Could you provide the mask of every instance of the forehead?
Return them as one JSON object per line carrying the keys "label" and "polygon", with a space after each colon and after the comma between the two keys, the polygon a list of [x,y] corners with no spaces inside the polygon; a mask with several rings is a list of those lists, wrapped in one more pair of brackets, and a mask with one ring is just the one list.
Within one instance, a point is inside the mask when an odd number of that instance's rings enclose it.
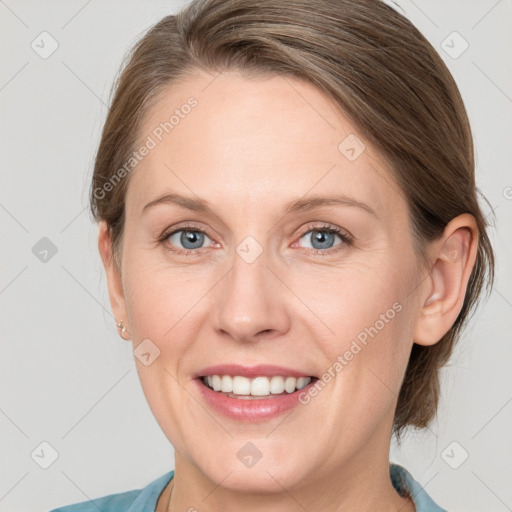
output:
{"label": "forehead", "polygon": [[342,111],[326,96],[311,84],[285,76],[245,77],[237,72],[223,73],[217,76],[199,72],[167,88],[146,114],[139,137],[139,146],[151,141],[152,148],[133,171],[126,202],[140,205],[165,192],[174,190],[219,201],[219,206],[253,204],[260,208],[273,208],[276,202],[302,197],[307,193],[316,194],[339,192],[369,203],[384,216],[404,200],[398,186],[386,169],[384,162]]}

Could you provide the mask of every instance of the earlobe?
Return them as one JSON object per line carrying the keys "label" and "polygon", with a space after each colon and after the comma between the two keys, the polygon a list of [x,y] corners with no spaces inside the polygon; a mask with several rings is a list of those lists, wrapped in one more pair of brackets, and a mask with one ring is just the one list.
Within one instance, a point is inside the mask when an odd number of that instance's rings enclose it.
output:
{"label": "earlobe", "polygon": [[438,342],[449,330],[455,322],[462,308],[469,279],[476,260],[478,240],[478,233],[476,223],[473,217],[468,214],[464,214],[452,220],[447,226],[441,238],[431,245],[433,264],[425,285],[427,295],[419,312],[414,334],[414,342],[421,345],[432,345]]}

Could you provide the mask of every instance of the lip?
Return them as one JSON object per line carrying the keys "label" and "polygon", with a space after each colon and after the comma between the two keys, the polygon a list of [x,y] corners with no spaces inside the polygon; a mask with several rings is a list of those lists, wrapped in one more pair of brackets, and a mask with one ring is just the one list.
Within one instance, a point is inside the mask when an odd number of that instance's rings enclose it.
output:
{"label": "lip", "polygon": [[300,394],[308,392],[310,387],[314,385],[318,379],[314,377],[308,385],[303,388],[292,393],[286,393],[268,398],[242,399],[231,397],[223,393],[212,390],[202,382],[202,377],[209,375],[241,375],[250,378],[261,376],[281,376],[308,377],[312,376],[296,370],[275,366],[262,365],[251,367],[246,367],[239,365],[218,365],[204,369],[193,379],[203,400],[209,408],[222,415],[240,422],[251,423],[266,421],[276,417],[300,405],[299,398]]}
{"label": "lip", "polygon": [[229,364],[221,364],[219,365],[211,366],[203,369],[195,374],[193,378],[198,378],[203,376],[214,375],[244,376],[248,378],[253,378],[261,376],[280,376],[287,377],[289,376],[298,378],[301,377],[311,377],[314,375],[302,371],[281,366],[271,365],[264,365],[248,366]]}

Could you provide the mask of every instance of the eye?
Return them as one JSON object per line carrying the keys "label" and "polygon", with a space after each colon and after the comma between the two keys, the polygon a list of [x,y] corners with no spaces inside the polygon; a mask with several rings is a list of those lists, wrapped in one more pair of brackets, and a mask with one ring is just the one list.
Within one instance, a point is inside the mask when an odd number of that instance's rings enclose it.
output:
{"label": "eye", "polygon": [[205,241],[209,242],[205,247],[211,245],[212,241],[204,232],[193,227],[184,227],[181,229],[175,230],[166,234],[161,237],[160,242],[165,243],[166,248],[172,252],[186,254],[193,252],[200,252],[200,249],[206,248],[204,247]]}
{"label": "eye", "polygon": [[181,230],[171,235],[169,239],[175,246],[178,242],[184,246],[184,249],[197,249],[201,247],[206,239],[210,240],[205,233],[199,231]]}
{"label": "eye", "polygon": [[[305,248],[311,248],[314,253],[320,253],[322,254],[327,250],[340,245],[351,245],[351,238],[339,228],[328,225],[322,226],[308,226],[310,229],[300,237],[299,241],[304,240],[307,245],[309,243],[309,247],[306,245]],[[336,238],[337,238],[341,241],[336,244]]]}
{"label": "eye", "polygon": [[[299,237],[299,242],[303,240],[306,245],[297,245],[298,242],[292,244],[292,247],[302,247],[315,254],[323,254],[336,252],[346,246],[352,245],[352,239],[350,235],[338,227],[330,225],[308,225],[305,232]],[[201,254],[202,250],[211,247],[215,244],[207,235],[204,231],[194,226],[182,226],[181,228],[170,231],[160,237],[158,241],[163,244],[166,249],[177,254],[189,256]],[[331,250],[332,247],[343,246],[338,249]],[[339,242],[335,243],[337,237]]]}

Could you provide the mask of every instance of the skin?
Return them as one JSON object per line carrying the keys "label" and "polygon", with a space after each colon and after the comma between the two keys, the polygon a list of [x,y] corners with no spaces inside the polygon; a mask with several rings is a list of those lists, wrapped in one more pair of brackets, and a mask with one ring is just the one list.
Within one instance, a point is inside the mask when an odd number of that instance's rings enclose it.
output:
{"label": "skin", "polygon": [[[344,114],[314,86],[288,77],[246,77],[235,71],[215,76],[199,71],[164,91],[143,121],[141,141],[192,95],[199,103],[132,171],[126,198],[126,219],[120,270],[113,264],[110,234],[104,221],[100,221],[98,246],[105,267],[111,304],[116,319],[123,319],[134,348],[148,337],[161,353],[148,367],[136,359],[140,381],[152,412],[175,450],[175,477],[160,498],[157,510],[250,511],[414,511],[412,500],[399,496],[389,480],[389,449],[394,410],[413,342],[434,345],[457,319],[476,254],[478,235],[473,217],[465,214],[449,222],[442,237],[425,247],[431,268],[419,268],[405,199],[382,159]],[[207,408],[191,377],[206,366],[236,361],[245,365],[276,364],[299,369],[320,377],[350,346],[353,340],[398,301],[403,309],[308,403],[273,419],[256,423],[237,422]],[[354,205],[326,205],[284,216],[284,204],[298,198],[338,193],[369,205],[375,214]],[[175,254],[165,247],[185,251],[178,234],[158,244],[159,236],[186,222],[206,233],[203,245],[191,255]],[[141,212],[146,204],[169,192],[205,199],[214,213],[193,212],[173,204],[160,204]],[[334,235],[323,254],[313,254],[318,245],[311,236],[326,225],[338,227],[354,238],[351,245]],[[236,247],[250,234],[264,251],[250,265],[236,252]],[[352,133],[366,144],[366,150],[351,162],[337,148]],[[244,466],[236,455],[249,440],[263,455],[251,469]]]}

